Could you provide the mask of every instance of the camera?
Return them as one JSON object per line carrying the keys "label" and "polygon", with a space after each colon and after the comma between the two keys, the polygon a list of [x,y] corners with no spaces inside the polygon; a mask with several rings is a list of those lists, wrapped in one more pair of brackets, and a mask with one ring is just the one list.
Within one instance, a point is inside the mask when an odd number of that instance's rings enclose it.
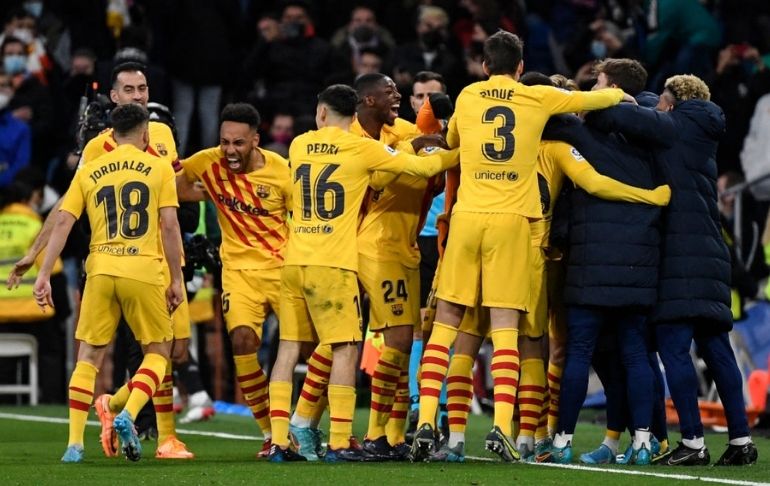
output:
{"label": "camera", "polygon": [[184,245],[185,260],[186,264],[184,268],[185,278],[186,281],[191,280],[194,272],[196,270],[205,268],[208,273],[217,273],[222,265],[218,249],[213,243],[204,236],[199,234],[196,234],[185,238]]}
{"label": "camera", "polygon": [[76,154],[81,154],[86,144],[104,130],[110,127],[109,115],[112,108],[112,102],[104,94],[96,94],[93,100],[89,102],[87,96],[81,97],[78,122],[76,134],[77,150]]}

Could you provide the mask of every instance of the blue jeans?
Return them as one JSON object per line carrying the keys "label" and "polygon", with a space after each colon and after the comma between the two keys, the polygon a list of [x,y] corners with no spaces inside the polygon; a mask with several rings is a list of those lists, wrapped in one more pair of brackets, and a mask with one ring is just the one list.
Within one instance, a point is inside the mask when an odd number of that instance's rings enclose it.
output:
{"label": "blue jeans", "polygon": [[219,138],[219,125],[220,105],[222,90],[221,86],[203,86],[197,87],[178,79],[173,79],[173,111],[179,142],[177,150],[181,159],[190,155],[188,144],[190,134],[193,110],[197,105],[197,113],[200,126],[200,143],[205,148],[216,145]]}
{"label": "blue jeans", "polygon": [[633,429],[649,428],[652,418],[653,396],[653,375],[649,365],[647,354],[646,338],[647,316],[637,308],[614,308],[571,306],[568,310],[568,331],[566,361],[561,383],[560,410],[558,431],[570,434],[574,433],[579,413],[585,399],[588,383],[589,371],[595,347],[602,327],[606,325],[614,326],[617,331],[617,347],[620,351],[621,361],[626,373],[627,381],[626,394],[630,409],[630,424]]}
{"label": "blue jeans", "polygon": [[742,380],[727,333],[708,334],[695,332],[696,324],[692,321],[659,323],[656,328],[658,350],[664,365],[668,387],[679,417],[681,436],[686,439],[693,439],[704,435],[698,404],[698,381],[694,366],[689,352],[693,339],[713,378],[723,405],[728,425],[728,434],[731,439],[748,436],[749,430],[743,397]]}

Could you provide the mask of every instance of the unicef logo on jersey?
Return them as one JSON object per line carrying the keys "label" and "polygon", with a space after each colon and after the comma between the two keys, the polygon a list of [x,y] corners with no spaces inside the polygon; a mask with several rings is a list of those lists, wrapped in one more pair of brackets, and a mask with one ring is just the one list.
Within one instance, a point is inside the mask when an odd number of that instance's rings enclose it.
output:
{"label": "unicef logo on jersey", "polygon": [[479,171],[474,171],[474,179],[478,180],[489,181],[501,181],[514,182],[518,180],[519,176],[518,172],[512,171],[508,171],[483,170]]}

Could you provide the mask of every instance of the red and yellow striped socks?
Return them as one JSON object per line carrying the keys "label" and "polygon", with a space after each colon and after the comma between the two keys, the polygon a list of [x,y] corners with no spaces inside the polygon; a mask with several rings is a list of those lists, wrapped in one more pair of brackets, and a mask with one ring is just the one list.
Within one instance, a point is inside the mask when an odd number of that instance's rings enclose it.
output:
{"label": "red and yellow striped socks", "polygon": [[69,381],[68,395],[69,401],[69,434],[68,445],[84,445],[84,432],[89,411],[93,398],[96,377],[98,369],[88,362],[82,361],[78,361]]}
{"label": "red and yellow striped socks", "polygon": [[385,427],[388,443],[393,446],[400,444],[405,442],[405,435],[404,431],[410,405],[409,388],[409,356],[405,354],[405,357],[400,375],[395,397],[389,418]]}
{"label": "red and yellow striped socks", "polygon": [[140,367],[131,379],[131,392],[124,408],[130,415],[134,420],[143,406],[152,398],[160,384],[167,366],[167,359],[161,355],[154,353],[146,353]]}
{"label": "red and yellow striped socks", "polygon": [[494,384],[494,424],[507,436],[512,436],[512,421],[518,384],[519,376],[518,330],[514,328],[493,329],[490,334],[494,350],[490,368]]}
{"label": "red and yellow striped socks", "polygon": [[291,403],[292,386],[292,382],[276,381],[271,381],[269,385],[270,405],[270,417],[272,436],[272,443],[277,445],[284,449],[288,448],[290,443],[289,436],[289,423]]}
{"label": "red and yellow striped socks", "polygon": [[[309,426],[318,413],[323,414],[323,409],[326,406],[320,402],[327,389],[331,370],[333,355],[331,346],[327,345],[318,345],[307,361],[307,372],[292,420],[295,426],[305,427]],[[320,406],[322,407],[320,411],[316,410]]]}
{"label": "red and yellow striped socks", "polygon": [[454,342],[457,335],[457,329],[448,325],[438,322],[434,322],[432,334],[423,354],[420,385],[420,402],[418,426],[429,424],[435,429],[436,414],[440,395],[443,382],[446,376],[449,364],[449,350]]}
{"label": "red and yellow striped socks", "polygon": [[553,363],[549,363],[547,377],[550,398],[548,424],[549,433],[552,435],[556,432],[558,427],[559,407],[560,384],[563,368],[560,366]]}
{"label": "red and yellow striped socks", "polygon": [[371,382],[371,397],[368,429],[366,437],[373,440],[386,435],[385,427],[391,413],[402,369],[408,356],[394,348],[383,345],[379,359],[375,367]]}
{"label": "red and yellow striped socks", "polygon": [[271,438],[270,402],[268,392],[268,380],[260,366],[259,362],[255,353],[243,355],[233,355],[236,372],[236,378],[244,398],[265,439]]}
{"label": "red and yellow striped socks", "polygon": [[354,418],[356,394],[355,387],[343,385],[330,385],[328,387],[328,393],[330,416],[330,436],[328,444],[330,449],[344,449],[350,447],[350,438],[352,434],[352,423]]}
{"label": "red and yellow striped socks", "polygon": [[535,434],[538,428],[542,413],[543,400],[546,389],[546,380],[543,359],[525,359],[521,361],[521,369],[520,384],[518,388],[517,402],[519,409],[520,420],[518,444],[525,443],[533,450]]}
{"label": "red and yellow striped socks", "polygon": [[169,436],[175,436],[175,416],[173,408],[173,381],[171,363],[169,359],[165,370],[165,374],[152,399],[155,411],[158,431],[158,444],[162,444]]}
{"label": "red and yellow striped socks", "polygon": [[450,434],[449,441],[449,446],[454,447],[460,442],[465,442],[464,438],[468,416],[470,412],[473,395],[472,369],[474,361],[472,356],[460,354],[454,354],[451,359],[447,376],[447,402],[448,422]]}

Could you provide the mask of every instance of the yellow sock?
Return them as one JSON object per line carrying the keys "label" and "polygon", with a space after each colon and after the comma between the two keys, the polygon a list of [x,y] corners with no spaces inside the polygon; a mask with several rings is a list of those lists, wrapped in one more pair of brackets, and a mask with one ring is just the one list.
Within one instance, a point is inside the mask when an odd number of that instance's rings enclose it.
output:
{"label": "yellow sock", "polygon": [[613,440],[619,440],[621,436],[621,431],[617,431],[609,429],[606,429],[606,431],[605,436],[610,439]]}
{"label": "yellow sock", "polygon": [[160,384],[167,365],[167,360],[163,356],[153,353],[146,353],[139,368],[131,380],[131,384],[132,390],[124,408],[134,420],[142,407],[151,399]]}
{"label": "yellow sock", "polygon": [[271,428],[273,434],[272,439],[272,443],[277,445],[284,449],[289,447],[289,423],[291,403],[292,387],[292,382],[275,381],[271,381],[269,385],[269,392],[271,404],[270,414]]}
{"label": "yellow sock", "polygon": [[161,382],[152,398],[155,411],[158,431],[158,444],[162,444],[168,437],[176,435],[175,424],[175,416],[173,408],[173,380],[171,362],[172,361],[168,360],[164,376]]}
{"label": "yellow sock", "polygon": [[451,359],[447,377],[447,407],[449,431],[464,434],[473,396],[473,390],[472,369],[474,361],[472,356],[460,354],[454,354]]}
{"label": "yellow sock", "polygon": [[352,434],[352,425],[355,409],[356,392],[354,387],[342,385],[330,385],[328,387],[328,391],[330,415],[330,438],[328,444],[331,449],[343,449],[350,447],[350,438]]}
{"label": "yellow sock", "polygon": [[421,364],[420,397],[419,415],[418,426],[429,424],[435,429],[436,412],[443,382],[447,373],[449,362],[449,350],[454,342],[457,335],[457,329],[439,322],[434,322],[433,329],[430,339],[425,348]]}
{"label": "yellow sock", "polygon": [[548,426],[548,415],[550,407],[550,396],[547,386],[545,392],[543,399],[543,404],[541,408],[540,415],[540,419],[538,423],[538,427],[536,431],[535,438],[536,443],[540,441],[549,437]]}
{"label": "yellow sock", "polygon": [[[307,373],[300,394],[295,411],[295,414],[305,419],[310,419],[316,416],[316,409],[319,405],[319,400],[325,393],[327,388],[331,369],[333,356],[331,346],[327,345],[318,345],[307,362]],[[323,414],[325,406],[320,409],[320,414]]]}
{"label": "yellow sock", "polygon": [[91,364],[84,361],[78,361],[69,381],[68,395],[69,401],[69,434],[68,445],[84,445],[84,432],[89,411],[93,398],[96,377],[98,370]]}
{"label": "yellow sock", "polygon": [[408,356],[396,349],[383,345],[379,359],[375,367],[371,382],[371,397],[367,438],[373,440],[386,435],[385,427],[391,412],[404,360]]}
{"label": "yellow sock", "polygon": [[321,419],[329,404],[328,399],[328,388],[321,397],[320,396],[313,411],[313,414],[311,418],[311,428],[318,428],[318,424],[320,423]]}
{"label": "yellow sock", "polygon": [[130,381],[128,381],[115,392],[109,402],[109,407],[111,412],[116,413],[120,411],[124,408],[130,394],[131,389],[129,385]]}
{"label": "yellow sock", "polygon": [[490,368],[494,384],[494,424],[507,436],[512,436],[512,422],[519,376],[518,330],[514,328],[494,329],[490,333],[494,351]]}
{"label": "yellow sock", "polygon": [[387,439],[390,445],[394,446],[405,442],[405,436],[404,431],[410,405],[409,390],[409,376],[408,372],[409,364],[409,358],[406,354],[400,375],[395,397],[389,418],[385,428]]}
{"label": "yellow sock", "polygon": [[233,355],[236,372],[236,378],[244,398],[252,414],[266,439],[271,437],[269,386],[267,378],[261,368],[255,353],[244,355]]}
{"label": "yellow sock", "polygon": [[543,403],[543,399],[546,389],[546,380],[543,359],[526,359],[521,361],[521,370],[520,383],[518,388],[517,403],[519,408],[520,420],[520,434],[526,436],[530,436],[534,437],[540,421]]}
{"label": "yellow sock", "polygon": [[560,382],[563,370],[563,368],[553,363],[549,363],[547,376],[550,398],[548,424],[549,433],[553,435],[556,431],[558,427],[559,409]]}

